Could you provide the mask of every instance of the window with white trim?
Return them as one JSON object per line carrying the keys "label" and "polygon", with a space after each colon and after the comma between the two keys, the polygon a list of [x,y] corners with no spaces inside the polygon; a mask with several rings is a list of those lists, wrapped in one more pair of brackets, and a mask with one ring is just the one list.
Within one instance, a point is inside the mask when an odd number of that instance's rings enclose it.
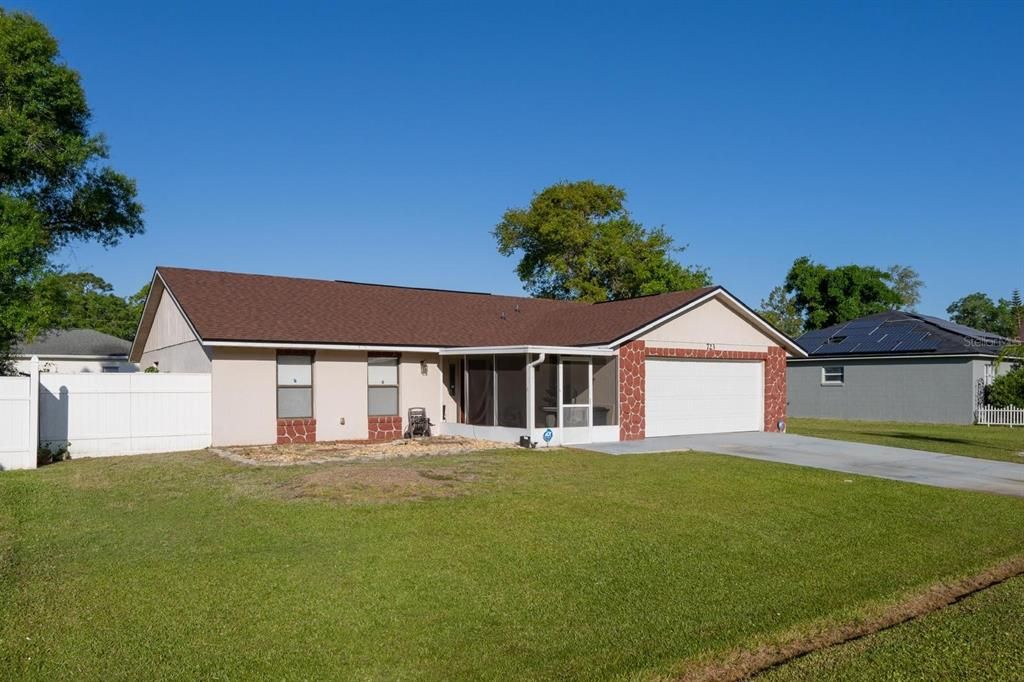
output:
{"label": "window with white trim", "polygon": [[277,357],[277,418],[285,419],[313,418],[313,401],[312,354],[279,353]]}
{"label": "window with white trim", "polygon": [[822,384],[827,385],[840,386],[844,384],[845,377],[844,368],[843,366],[827,366],[822,368]]}
{"label": "window with white trim", "polygon": [[368,372],[368,416],[395,416],[399,414],[399,357],[369,357],[367,362]]}

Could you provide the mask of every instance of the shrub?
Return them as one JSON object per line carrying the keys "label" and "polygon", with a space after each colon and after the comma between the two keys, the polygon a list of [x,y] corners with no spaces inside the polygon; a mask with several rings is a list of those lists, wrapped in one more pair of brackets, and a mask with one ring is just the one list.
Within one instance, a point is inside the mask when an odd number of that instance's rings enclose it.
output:
{"label": "shrub", "polygon": [[37,466],[43,466],[52,463],[70,459],[69,449],[71,444],[59,442],[47,443],[41,442],[38,447],[37,456]]}
{"label": "shrub", "polygon": [[995,407],[1002,408],[1014,406],[1024,408],[1024,366],[1020,366],[1008,373],[994,379],[992,383],[986,390],[986,403]]}

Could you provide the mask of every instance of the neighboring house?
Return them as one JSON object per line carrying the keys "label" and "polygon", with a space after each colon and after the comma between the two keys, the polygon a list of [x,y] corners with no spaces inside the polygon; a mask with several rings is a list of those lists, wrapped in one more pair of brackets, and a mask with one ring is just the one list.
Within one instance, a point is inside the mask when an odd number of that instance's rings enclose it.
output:
{"label": "neighboring house", "polygon": [[[864,420],[968,424],[974,422],[974,413],[986,386],[997,373],[994,361],[1008,339],[937,318],[903,311],[892,311],[864,317],[824,329],[808,332],[795,340],[809,355],[788,360],[788,380],[789,412],[790,416]],[[1013,363],[1000,363],[999,374],[1009,371]]]}
{"label": "neighboring house", "polygon": [[466,435],[511,442],[526,434],[542,445],[548,429],[553,444],[607,441],[686,433],[777,430],[785,417],[785,363],[787,354],[803,356],[802,350],[720,286],[599,304],[449,291],[160,267],[156,270],[130,359],[163,372],[212,373],[212,440],[215,445],[354,439],[390,439],[402,436],[409,408],[423,406],[441,434]]}
{"label": "neighboring house", "polygon": [[13,355],[17,372],[27,373],[33,356],[39,357],[41,371],[66,374],[81,373],[136,372],[139,367],[128,359],[132,344],[128,341],[90,329],[49,330],[37,336],[32,340],[18,344]]}

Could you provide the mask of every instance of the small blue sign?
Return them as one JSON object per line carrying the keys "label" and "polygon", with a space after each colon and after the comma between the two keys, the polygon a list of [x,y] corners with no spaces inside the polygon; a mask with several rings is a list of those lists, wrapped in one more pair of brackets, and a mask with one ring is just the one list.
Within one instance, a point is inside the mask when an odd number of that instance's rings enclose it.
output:
{"label": "small blue sign", "polygon": [[546,429],[543,434],[542,437],[545,442],[548,443],[553,439],[553,431],[550,429]]}

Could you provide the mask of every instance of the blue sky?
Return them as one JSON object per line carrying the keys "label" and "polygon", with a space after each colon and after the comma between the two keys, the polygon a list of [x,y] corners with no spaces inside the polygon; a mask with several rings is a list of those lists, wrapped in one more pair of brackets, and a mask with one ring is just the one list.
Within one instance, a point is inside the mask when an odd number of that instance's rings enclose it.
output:
{"label": "blue sky", "polygon": [[80,244],[62,255],[69,268],[92,270],[127,295],[147,281],[156,264],[518,293],[513,260],[498,256],[490,231],[507,207],[527,204],[533,192],[557,180],[591,178],[625,187],[633,214],[648,225],[663,225],[687,249],[679,260],[709,266],[715,279],[754,306],[781,279],[801,254],[829,264],[912,264],[927,282],[921,312],[941,314],[951,300],[978,289],[1002,297],[1024,284],[1024,3],[552,3],[258,3],[36,2],[16,0],[7,8],[27,10],[46,23],[61,42],[64,58],[81,73],[97,128],[108,135],[114,166],[138,179],[148,233],[111,250]]}

